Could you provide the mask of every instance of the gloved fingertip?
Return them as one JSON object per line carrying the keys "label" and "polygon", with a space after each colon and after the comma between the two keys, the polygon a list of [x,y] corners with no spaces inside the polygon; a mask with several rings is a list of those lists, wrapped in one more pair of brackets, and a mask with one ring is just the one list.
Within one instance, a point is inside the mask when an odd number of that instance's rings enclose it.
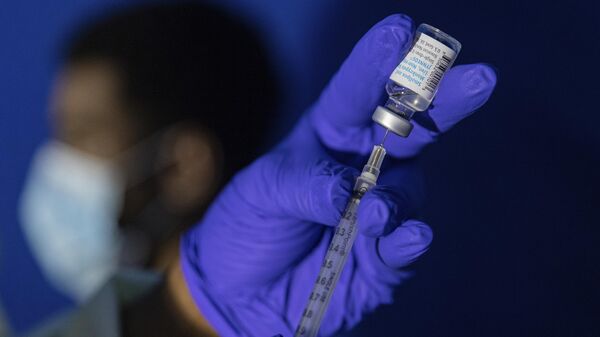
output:
{"label": "gloved fingertip", "polygon": [[497,80],[496,70],[489,65],[484,63],[472,65],[462,76],[466,79],[462,82],[466,92],[475,95],[482,93],[489,95],[495,87]]}
{"label": "gloved fingertip", "polygon": [[396,227],[400,225],[411,211],[411,207],[409,203],[402,193],[392,188],[385,186],[376,186],[367,193],[363,198],[359,207],[358,216],[360,227],[360,231],[365,235],[371,237],[379,237],[387,234],[393,231]]}
{"label": "gloved fingertip", "polygon": [[475,64],[461,65],[451,68],[444,77],[437,95],[428,113],[437,127],[439,132],[446,132],[456,124],[465,118],[471,115],[489,99],[496,85],[497,78],[494,69],[488,65],[483,63]]}
{"label": "gloved fingertip", "polygon": [[382,20],[377,23],[373,28],[378,28],[384,26],[390,26],[400,28],[406,31],[410,32],[414,31],[414,23],[411,17],[405,14],[401,13],[395,13],[397,14],[392,14],[388,16]]}
{"label": "gloved fingertip", "polygon": [[312,183],[313,197],[313,205],[316,210],[314,212],[317,216],[317,220],[326,225],[335,226],[341,216],[352,193],[353,182],[358,173],[356,170],[336,165],[327,165],[321,169],[321,171],[315,178]]}
{"label": "gloved fingertip", "polygon": [[419,257],[428,250],[433,238],[433,233],[430,227],[424,223],[416,220],[408,220],[389,235],[382,238],[378,241],[378,251],[384,263],[393,268],[399,268],[408,265]]}
{"label": "gloved fingertip", "polygon": [[[387,77],[399,62],[401,57],[406,53],[411,44],[413,39],[414,25],[411,18],[402,14],[396,14],[387,17],[374,26],[365,36],[367,41],[365,45],[369,53],[374,56],[380,56],[375,58],[379,65],[378,69]],[[377,50],[377,54],[372,52]]]}
{"label": "gloved fingertip", "polygon": [[373,194],[367,194],[363,199],[359,208],[358,217],[359,226],[361,233],[367,236],[375,238],[381,236],[384,232],[390,220],[390,210],[387,203]]}
{"label": "gloved fingertip", "polygon": [[404,247],[415,246],[421,247],[422,250],[428,248],[432,241],[433,237],[433,233],[430,227],[424,223],[416,220],[407,220],[400,228],[408,233],[401,242],[397,242]]}

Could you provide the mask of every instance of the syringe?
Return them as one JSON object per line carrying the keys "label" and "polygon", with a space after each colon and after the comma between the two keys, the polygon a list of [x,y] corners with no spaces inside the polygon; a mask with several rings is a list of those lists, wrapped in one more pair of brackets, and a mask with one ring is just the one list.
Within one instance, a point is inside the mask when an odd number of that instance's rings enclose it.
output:
{"label": "syringe", "polygon": [[357,224],[357,212],[360,201],[364,194],[376,184],[380,172],[380,168],[386,153],[382,141],[381,145],[375,145],[368,161],[361,174],[356,180],[353,192],[334,234],[323,263],[295,334],[296,337],[313,337],[317,335],[324,315],[355,240],[358,231]]}

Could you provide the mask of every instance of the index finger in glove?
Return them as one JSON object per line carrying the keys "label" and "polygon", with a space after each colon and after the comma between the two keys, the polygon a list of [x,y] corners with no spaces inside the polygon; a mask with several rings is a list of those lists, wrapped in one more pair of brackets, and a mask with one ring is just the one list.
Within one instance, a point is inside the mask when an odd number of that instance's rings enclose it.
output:
{"label": "index finger in glove", "polygon": [[[311,111],[310,116],[313,125],[323,142],[335,149],[343,145],[339,142],[344,140],[346,134],[354,128],[358,131],[371,124],[371,114],[381,99],[385,85],[390,75],[412,43],[414,29],[412,20],[407,15],[397,14],[388,17],[378,23],[369,30],[354,47],[351,53],[334,76]],[[370,145],[365,139],[364,143]]]}

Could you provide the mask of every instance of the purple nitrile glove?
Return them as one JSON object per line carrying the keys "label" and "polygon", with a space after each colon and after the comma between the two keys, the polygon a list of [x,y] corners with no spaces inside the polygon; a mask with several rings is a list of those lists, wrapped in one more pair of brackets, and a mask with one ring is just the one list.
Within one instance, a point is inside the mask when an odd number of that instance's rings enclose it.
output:
{"label": "purple nitrile glove", "polygon": [[[381,140],[383,130],[370,122],[371,115],[377,104],[381,103],[385,84],[394,67],[400,62],[412,42],[413,23],[406,15],[392,15],[374,26],[359,42],[314,106],[282,144],[239,173],[225,188],[207,212],[202,222],[185,234],[180,245],[182,267],[188,288],[201,312],[221,336],[291,336],[299,321],[336,225],[349,198],[354,180],[372,147]],[[386,144],[388,155],[378,185],[364,196],[359,207],[358,225],[362,234],[358,236],[322,324],[320,335],[329,336],[358,324],[364,313],[392,300],[392,291],[410,274],[402,269],[428,249],[432,236],[429,226],[411,218],[423,195],[419,170],[409,158],[483,104],[489,97],[495,85],[495,74],[487,65],[477,64],[456,67],[448,71],[442,82],[437,96],[427,114],[435,126],[431,129],[417,124],[409,138],[392,137]]]}

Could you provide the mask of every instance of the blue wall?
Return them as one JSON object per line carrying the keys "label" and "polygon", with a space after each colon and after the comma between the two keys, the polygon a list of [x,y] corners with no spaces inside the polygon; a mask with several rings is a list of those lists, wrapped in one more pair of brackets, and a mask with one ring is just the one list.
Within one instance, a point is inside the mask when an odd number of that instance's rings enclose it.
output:
{"label": "blue wall", "polygon": [[[383,308],[360,325],[355,334],[374,336],[599,336],[600,270],[600,228],[597,214],[600,158],[600,115],[594,103],[598,86],[598,6],[592,1],[549,2],[540,0],[522,1],[490,1],[460,0],[443,2],[334,0],[252,1],[230,0],[221,2],[255,22],[267,38],[286,89],[286,104],[275,137],[282,134],[314,99],[357,40],[374,22],[392,12],[406,12],[418,22],[426,21],[451,33],[464,44],[458,63],[486,61],[495,65],[500,73],[498,89],[485,109],[442,138],[441,143],[428,149],[422,159],[429,183],[429,200],[423,216],[436,230],[432,250],[416,265],[417,277],[399,290],[397,304]],[[75,24],[98,9],[117,3],[97,0],[79,1],[47,1],[6,2],[0,11],[0,187],[0,298],[15,331],[23,332],[51,313],[69,307],[70,303],[46,284],[25,247],[16,219],[17,199],[32,151],[48,132],[45,108],[60,39]]]}

